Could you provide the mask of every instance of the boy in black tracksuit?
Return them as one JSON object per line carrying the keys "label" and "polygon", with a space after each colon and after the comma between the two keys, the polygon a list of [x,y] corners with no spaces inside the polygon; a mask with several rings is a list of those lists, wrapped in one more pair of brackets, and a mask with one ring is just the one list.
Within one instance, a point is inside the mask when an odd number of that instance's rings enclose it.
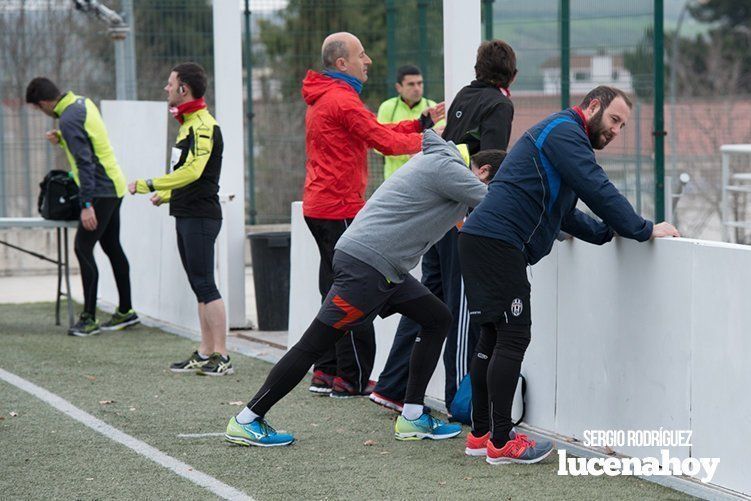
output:
{"label": "boy in black tracksuit", "polygon": [[[447,125],[443,133],[443,138],[456,144],[466,144],[470,155],[482,150],[495,149],[506,150],[509,142],[514,111],[508,88],[517,73],[515,53],[509,45],[500,40],[484,41],[478,49],[475,67],[476,80],[459,91],[446,114]],[[445,386],[445,404],[449,409],[459,384],[469,369],[469,362],[479,335],[479,328],[470,324],[460,269],[457,243],[458,228],[454,227],[422,257],[422,283],[451,309],[453,320],[444,348]],[[374,402],[399,411],[405,395],[411,347],[421,328],[418,324],[404,317],[400,321],[390,353],[375,390],[370,397]]]}

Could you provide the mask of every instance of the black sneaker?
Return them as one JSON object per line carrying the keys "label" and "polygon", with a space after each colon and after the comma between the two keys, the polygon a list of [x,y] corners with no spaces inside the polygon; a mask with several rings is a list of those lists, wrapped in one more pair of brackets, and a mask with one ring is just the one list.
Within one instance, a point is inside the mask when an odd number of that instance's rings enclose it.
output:
{"label": "black sneaker", "polygon": [[331,394],[335,377],[320,370],[315,370],[313,374],[309,391],[316,394],[322,394],[326,395]]}
{"label": "black sneaker", "polygon": [[170,365],[170,370],[175,373],[196,372],[211,361],[211,357],[205,359],[200,356],[197,351],[194,351],[188,359],[183,361],[174,363]]}
{"label": "black sneaker", "polygon": [[376,381],[369,380],[364,390],[360,391],[353,385],[339,376],[334,378],[332,391],[328,396],[335,398],[349,398],[370,396],[376,385]]}
{"label": "black sneaker", "polygon": [[214,353],[210,358],[208,363],[202,366],[197,372],[198,375],[215,376],[233,375],[234,371],[229,356],[224,357],[218,353]]}
{"label": "black sneaker", "polygon": [[132,308],[128,312],[122,313],[118,310],[115,311],[110,320],[101,325],[101,329],[107,331],[114,331],[121,330],[133,325],[140,323],[140,319]]}
{"label": "black sneaker", "polygon": [[72,336],[81,337],[86,337],[100,333],[100,327],[99,322],[95,320],[93,316],[88,313],[82,313],[78,322],[68,330],[68,334]]}

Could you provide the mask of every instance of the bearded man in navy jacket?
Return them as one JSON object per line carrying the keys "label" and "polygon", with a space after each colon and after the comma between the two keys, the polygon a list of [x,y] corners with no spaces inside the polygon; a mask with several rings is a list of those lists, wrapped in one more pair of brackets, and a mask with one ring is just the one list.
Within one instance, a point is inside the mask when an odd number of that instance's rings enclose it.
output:
{"label": "bearded man in navy jacket", "polygon": [[[530,463],[542,460],[551,450],[549,445],[537,444],[525,436],[512,431],[511,408],[523,357],[530,340],[531,323],[530,306],[530,286],[525,268],[537,262],[549,253],[560,230],[592,244],[603,244],[611,240],[615,234],[642,242],[657,237],[678,237],[678,231],[668,223],[654,224],[638,215],[628,201],[610,181],[602,167],[597,163],[594,152],[607,146],[628,123],[632,104],[625,93],[612,87],[599,86],[588,93],[579,105],[551,115],[527,131],[514,145],[490,185],[488,193],[463,226],[459,240],[460,263],[469,305],[470,319],[481,326],[481,335],[470,367],[473,395],[473,429],[467,440],[466,453],[472,455],[486,454],[487,462],[494,464],[508,462]],[[580,198],[602,221],[592,218],[575,207]]]}

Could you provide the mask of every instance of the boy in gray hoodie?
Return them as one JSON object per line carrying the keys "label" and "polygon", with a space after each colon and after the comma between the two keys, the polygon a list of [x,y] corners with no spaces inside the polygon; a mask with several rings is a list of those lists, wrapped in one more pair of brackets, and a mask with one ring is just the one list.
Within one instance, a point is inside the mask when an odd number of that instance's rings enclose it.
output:
{"label": "boy in gray hoodie", "polygon": [[424,412],[424,393],[438,360],[451,320],[451,314],[444,304],[408,272],[418,264],[421,256],[453,226],[462,220],[469,208],[477,206],[487,192],[487,186],[506,154],[500,150],[487,150],[476,154],[471,161],[452,143],[447,143],[430,129],[423,135],[423,153],[414,157],[378,188],[337,243],[333,261],[335,280],[317,315],[298,343],[275,365],[260,390],[238,415],[230,419],[225,436],[228,441],[244,445],[274,446],[292,444],[294,436],[276,432],[265,420],[266,412],[298,384],[318,357],[348,331],[375,318],[400,313],[420,324],[422,329],[413,346],[404,408],[395,425],[395,437],[400,440],[441,439],[454,437],[460,433],[462,426],[444,423]]}

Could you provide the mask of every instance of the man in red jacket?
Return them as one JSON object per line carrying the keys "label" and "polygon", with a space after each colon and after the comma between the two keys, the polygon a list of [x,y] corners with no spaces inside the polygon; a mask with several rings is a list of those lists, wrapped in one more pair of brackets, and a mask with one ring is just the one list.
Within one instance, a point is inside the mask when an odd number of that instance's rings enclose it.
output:
{"label": "man in red jacket", "polygon": [[[324,299],[333,283],[332,258],[336,242],[365,203],[365,194],[368,177],[367,150],[374,147],[386,155],[414,154],[421,150],[421,132],[443,118],[444,107],[442,103],[426,110],[419,120],[410,120],[392,124],[380,124],[373,113],[367,109],[359,96],[371,62],[358,38],[348,32],[330,34],[324,41],[322,48],[323,73],[309,70],[303,82],[302,95],[308,106],[306,114],[306,176],[303,198],[303,212],[307,224],[317,243],[321,257],[319,272],[319,291]],[[310,391],[335,397],[365,396],[373,390],[369,380],[375,354],[375,335],[371,324],[349,333],[316,363]]]}

